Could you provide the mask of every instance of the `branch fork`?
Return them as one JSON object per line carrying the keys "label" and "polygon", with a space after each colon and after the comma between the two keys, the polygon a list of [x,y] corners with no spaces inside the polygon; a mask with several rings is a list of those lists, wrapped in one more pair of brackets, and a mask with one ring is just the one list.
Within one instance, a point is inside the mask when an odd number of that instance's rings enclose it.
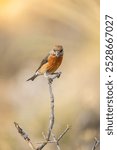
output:
{"label": "branch fork", "polygon": [[[31,149],[34,150],[39,150],[43,149],[48,143],[54,144],[52,143],[56,144],[57,150],[61,150],[59,144],[59,142],[68,131],[70,128],[68,124],[66,128],[61,134],[60,134],[58,138],[56,138],[56,137],[52,132],[52,128],[53,130],[55,116],[54,113],[55,115],[54,110],[54,95],[52,89],[52,84],[53,80],[60,77],[61,73],[62,72],[56,72],[58,73],[54,73],[50,76],[48,76],[49,94],[50,92],[50,110],[51,110],[50,114],[49,125],[47,133],[47,135],[46,135],[43,133],[42,133],[44,140],[38,143],[40,145],[36,147],[31,141],[31,140],[26,132],[20,127],[18,123],[14,122],[14,124],[18,132],[24,139],[28,144]],[[52,140],[50,139],[52,136]]]}

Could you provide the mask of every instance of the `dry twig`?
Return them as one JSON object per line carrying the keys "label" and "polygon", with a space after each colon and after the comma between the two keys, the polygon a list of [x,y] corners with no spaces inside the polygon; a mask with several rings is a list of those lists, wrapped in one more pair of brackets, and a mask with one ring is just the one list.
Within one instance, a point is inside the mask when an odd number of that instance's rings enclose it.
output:
{"label": "dry twig", "polygon": [[99,144],[99,140],[95,137],[94,141],[95,139],[94,144],[94,146],[93,144],[92,150],[96,150],[96,149]]}
{"label": "dry twig", "polygon": [[[44,140],[44,141],[37,143],[40,144],[37,148],[34,145],[31,141],[31,140],[25,131],[20,127],[18,123],[14,122],[15,126],[17,129],[19,133],[24,139],[28,144],[31,149],[34,150],[40,150],[44,148],[48,143],[55,143],[57,147],[58,150],[60,150],[59,142],[62,138],[67,132],[70,128],[68,125],[67,128],[62,132],[58,138],[56,138],[54,134],[53,135],[52,131],[54,124],[54,117],[55,119],[54,112],[54,97],[52,89],[52,83],[55,78],[59,78],[61,74],[61,73],[62,72],[56,73],[52,76],[54,77],[49,78],[51,77],[48,77],[49,90],[50,96],[50,106],[51,110],[50,114],[49,125],[46,137],[45,135],[42,131],[42,133]],[[53,138],[53,140],[50,140],[51,135]]]}
{"label": "dry twig", "polygon": [[36,149],[32,142],[31,141],[31,140],[26,132],[20,127],[18,123],[14,122],[15,127],[17,128],[18,132],[24,139],[28,144],[29,146],[32,150],[36,150]]}

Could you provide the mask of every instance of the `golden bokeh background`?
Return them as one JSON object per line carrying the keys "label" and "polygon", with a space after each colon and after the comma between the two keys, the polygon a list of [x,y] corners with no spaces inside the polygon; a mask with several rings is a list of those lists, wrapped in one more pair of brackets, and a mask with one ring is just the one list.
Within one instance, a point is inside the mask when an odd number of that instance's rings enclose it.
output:
{"label": "golden bokeh background", "polygon": [[[56,114],[54,129],[57,136],[65,129],[67,123],[72,126],[71,130],[67,133],[61,141],[60,145],[63,150],[91,150],[95,137],[99,138],[99,34],[99,24],[100,20],[99,11],[100,7],[99,0],[24,0],[0,0],[0,79],[0,150],[28,150],[29,148],[25,142],[18,134],[13,124],[14,121],[18,122],[29,134],[32,140],[35,144],[42,140],[42,131],[46,132],[48,127],[50,107],[49,100],[49,95],[47,82],[44,77],[40,77],[33,82],[25,82],[34,73],[42,59],[55,44],[61,44],[64,48],[64,59],[59,71],[62,71],[62,75],[60,79],[56,79],[53,84],[53,89],[55,96],[55,116]],[[52,150],[56,149],[54,145],[49,145],[44,148],[46,150]]]}

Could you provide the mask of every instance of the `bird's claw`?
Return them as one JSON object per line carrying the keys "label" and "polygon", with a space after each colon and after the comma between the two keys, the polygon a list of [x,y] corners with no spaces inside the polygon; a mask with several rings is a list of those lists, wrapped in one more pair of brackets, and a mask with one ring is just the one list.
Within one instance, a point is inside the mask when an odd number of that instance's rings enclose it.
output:
{"label": "bird's claw", "polygon": [[58,72],[57,78],[59,78],[60,77],[62,72]]}
{"label": "bird's claw", "polygon": [[51,83],[52,85],[53,79],[52,78],[48,78],[49,83]]}
{"label": "bird's claw", "polygon": [[52,84],[52,83],[55,78],[59,78],[60,77],[62,72],[58,72],[52,77],[48,76],[48,82]]}

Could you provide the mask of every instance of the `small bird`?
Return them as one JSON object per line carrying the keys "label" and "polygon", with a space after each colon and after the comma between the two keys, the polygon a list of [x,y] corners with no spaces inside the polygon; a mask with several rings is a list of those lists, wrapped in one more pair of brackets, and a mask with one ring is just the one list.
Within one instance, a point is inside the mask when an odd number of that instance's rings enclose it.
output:
{"label": "small bird", "polygon": [[32,80],[33,81],[36,77],[40,75],[44,75],[46,78],[48,75],[57,74],[54,72],[58,69],[62,62],[63,58],[63,53],[64,53],[62,45],[55,45],[54,47],[49,53],[42,61],[40,65],[37,70],[36,70],[34,75],[26,81]]}

